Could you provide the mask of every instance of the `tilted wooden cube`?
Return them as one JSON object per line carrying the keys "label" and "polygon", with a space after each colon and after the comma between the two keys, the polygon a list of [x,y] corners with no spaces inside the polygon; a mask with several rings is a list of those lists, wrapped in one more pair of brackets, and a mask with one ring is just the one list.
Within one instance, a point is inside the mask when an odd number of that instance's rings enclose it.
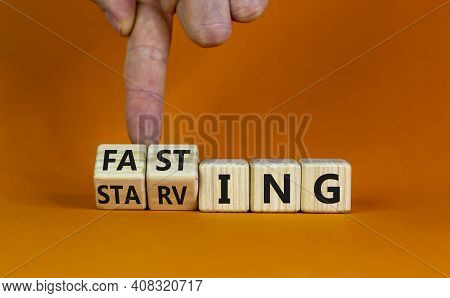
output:
{"label": "tilted wooden cube", "polygon": [[201,163],[199,167],[200,177],[199,206],[200,211],[207,212],[247,212],[249,209],[249,166],[247,160],[219,159],[214,160],[206,160]]}
{"label": "tilted wooden cube", "polygon": [[250,162],[251,179],[250,186],[250,197],[251,211],[256,212],[298,212],[300,209],[300,196],[301,174],[301,169],[300,165],[297,161],[289,159],[256,159]]}
{"label": "tilted wooden cube", "polygon": [[99,209],[145,209],[147,205],[146,198],[145,176],[146,166],[146,145],[101,145],[98,147],[94,172],[94,181],[96,196],[96,204]]}
{"label": "tilted wooden cube", "polygon": [[150,210],[196,210],[198,207],[198,150],[196,145],[150,145],[148,149],[147,168],[147,195]]}
{"label": "tilted wooden cube", "polygon": [[302,212],[313,213],[343,213],[351,211],[351,166],[347,161],[338,159],[304,159],[300,161],[302,169],[302,181],[301,208]]}

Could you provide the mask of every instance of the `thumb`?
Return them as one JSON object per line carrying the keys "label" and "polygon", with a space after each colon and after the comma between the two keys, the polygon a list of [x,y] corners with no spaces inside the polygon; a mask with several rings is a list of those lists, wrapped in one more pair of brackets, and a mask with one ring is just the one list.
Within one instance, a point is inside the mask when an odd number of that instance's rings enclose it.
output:
{"label": "thumb", "polygon": [[128,36],[131,32],[134,24],[136,11],[136,0],[92,0],[95,2],[101,7],[112,26],[123,36]]}

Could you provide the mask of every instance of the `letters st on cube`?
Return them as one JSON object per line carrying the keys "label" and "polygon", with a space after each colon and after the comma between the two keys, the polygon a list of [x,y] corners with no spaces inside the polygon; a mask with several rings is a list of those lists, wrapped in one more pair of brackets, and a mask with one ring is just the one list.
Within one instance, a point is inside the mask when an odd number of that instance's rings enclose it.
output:
{"label": "letters st on cube", "polygon": [[342,159],[303,159],[298,162],[291,159],[256,159],[249,162],[242,159],[216,159],[204,160],[199,164],[198,150],[196,145],[150,145],[147,149],[146,145],[99,145],[97,152],[94,174],[94,179],[97,207],[101,209],[141,209],[160,210],[199,210],[203,212],[291,212],[324,213],[343,213],[351,211],[351,165]]}

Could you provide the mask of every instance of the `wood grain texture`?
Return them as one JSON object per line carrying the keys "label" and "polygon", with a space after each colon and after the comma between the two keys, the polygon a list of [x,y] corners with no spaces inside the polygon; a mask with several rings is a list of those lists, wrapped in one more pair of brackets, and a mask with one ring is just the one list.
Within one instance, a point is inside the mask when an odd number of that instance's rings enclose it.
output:
{"label": "wood grain texture", "polygon": [[[152,210],[165,210],[169,211],[184,210],[197,210],[198,206],[198,164],[199,160],[198,153],[198,149],[196,145],[150,145],[148,149],[147,166],[147,193],[149,208]],[[187,150],[190,152],[183,155],[183,160],[182,169],[179,168],[180,164],[180,154],[176,154],[174,150]],[[158,153],[165,149],[167,151],[159,157],[166,159],[162,162],[158,157]],[[170,161],[170,167],[167,166]],[[165,167],[169,168],[162,170]]]}
{"label": "wood grain texture", "polygon": [[[236,159],[217,159],[215,160],[206,160],[201,163],[199,167],[200,179],[199,204],[200,211],[205,212],[247,212],[249,209],[249,165],[246,160]],[[220,200],[220,198],[224,199],[222,189],[224,182],[219,177],[221,174],[223,178],[229,175],[229,180],[227,180],[227,197],[230,201],[225,204],[224,200]]]}
{"label": "wood grain texture", "polygon": [[[146,145],[133,145],[105,144],[98,147],[94,171],[94,181],[96,197],[96,206],[100,209],[145,209],[147,205],[146,198],[145,173],[146,169]],[[104,162],[106,157],[110,160],[107,163],[107,169],[104,169]],[[121,167],[119,166],[122,160],[126,163]],[[135,169],[130,164],[134,159]],[[110,151],[106,156],[105,151]],[[131,152],[131,157],[128,153]]]}
{"label": "wood grain texture", "polygon": [[[302,179],[301,208],[302,212],[313,213],[341,213],[350,212],[351,208],[351,166],[347,161],[339,159],[304,159],[300,161],[302,169]],[[327,200],[332,200],[336,195],[333,191],[339,194],[339,202],[333,203],[324,203],[319,200],[320,194],[315,194],[315,185],[320,177],[329,174],[338,175],[333,178],[325,179],[322,184],[318,183],[320,193]]]}
{"label": "wood grain texture", "polygon": [[[250,201],[251,211],[256,212],[298,212],[300,209],[301,168],[297,161],[290,159],[255,159],[250,162],[250,173],[251,178],[250,187]],[[286,197],[283,202],[273,185],[265,181],[265,175],[270,175],[276,184]],[[288,188],[285,188],[285,182],[289,183]]]}

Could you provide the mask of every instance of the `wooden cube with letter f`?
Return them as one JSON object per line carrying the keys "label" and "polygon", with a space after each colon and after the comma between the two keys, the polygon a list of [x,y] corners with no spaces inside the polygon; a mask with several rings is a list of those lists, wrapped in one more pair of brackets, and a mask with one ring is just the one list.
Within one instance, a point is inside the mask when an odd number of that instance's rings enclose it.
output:
{"label": "wooden cube with letter f", "polygon": [[147,205],[146,198],[145,177],[146,155],[146,145],[122,145],[112,144],[110,145],[99,145],[97,152],[94,174],[94,181],[96,196],[96,204],[98,209],[145,209]]}

